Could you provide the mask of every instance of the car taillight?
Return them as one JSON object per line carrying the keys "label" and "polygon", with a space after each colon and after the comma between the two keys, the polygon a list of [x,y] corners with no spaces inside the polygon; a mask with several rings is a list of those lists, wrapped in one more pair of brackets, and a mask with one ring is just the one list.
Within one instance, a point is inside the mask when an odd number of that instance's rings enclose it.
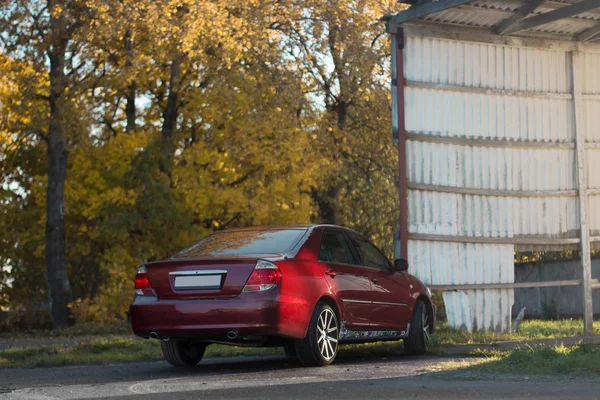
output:
{"label": "car taillight", "polygon": [[140,266],[137,271],[134,282],[135,282],[135,291],[137,295],[155,295],[151,287],[145,266]]}
{"label": "car taillight", "polygon": [[278,285],[282,278],[282,274],[279,268],[274,264],[265,260],[258,260],[258,261],[252,273],[248,279],[242,292],[254,292],[270,290]]}

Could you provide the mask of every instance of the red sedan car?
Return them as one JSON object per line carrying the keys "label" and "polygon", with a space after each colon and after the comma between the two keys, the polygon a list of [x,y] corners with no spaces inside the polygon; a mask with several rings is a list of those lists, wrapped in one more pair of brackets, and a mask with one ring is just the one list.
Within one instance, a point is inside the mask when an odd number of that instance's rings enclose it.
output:
{"label": "red sedan car", "polygon": [[430,334],[434,328],[435,307],[428,289],[423,283],[406,272],[408,266],[405,260],[389,261],[381,251],[363,236],[351,230],[332,225],[311,225],[227,230],[207,236],[165,261],[151,262],[139,267],[135,279],[136,296],[129,309],[134,334],[142,337],[159,339],[165,359],[174,366],[193,366],[202,359],[207,345],[215,343],[243,346],[283,346],[287,355],[296,355],[304,365],[328,365],[335,359],[339,344],[404,339],[406,353],[425,354]]}

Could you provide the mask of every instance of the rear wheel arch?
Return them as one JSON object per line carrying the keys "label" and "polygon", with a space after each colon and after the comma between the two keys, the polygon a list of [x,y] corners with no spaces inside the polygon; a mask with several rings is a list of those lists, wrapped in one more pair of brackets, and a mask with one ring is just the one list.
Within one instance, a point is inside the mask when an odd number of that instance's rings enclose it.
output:
{"label": "rear wheel arch", "polygon": [[303,331],[304,337],[307,333],[309,329],[310,321],[311,316],[318,304],[322,302],[330,306],[333,310],[336,315],[338,322],[341,326],[343,320],[343,316],[341,310],[341,309],[338,305],[337,301],[330,295],[327,294],[320,297],[313,305],[312,309],[309,310],[309,314],[308,321]]}
{"label": "rear wheel arch", "polygon": [[318,303],[323,302],[330,306],[334,311],[339,322],[341,325],[342,319],[341,310],[338,306],[337,302],[333,297],[326,295],[322,296],[317,302],[316,301],[315,308]]}
{"label": "rear wheel arch", "polygon": [[306,366],[325,366],[331,364],[336,357],[339,341],[340,326],[338,317],[334,308],[330,302],[330,298],[326,297],[320,300],[313,311],[306,336],[295,341],[295,346],[296,354],[301,363]]}

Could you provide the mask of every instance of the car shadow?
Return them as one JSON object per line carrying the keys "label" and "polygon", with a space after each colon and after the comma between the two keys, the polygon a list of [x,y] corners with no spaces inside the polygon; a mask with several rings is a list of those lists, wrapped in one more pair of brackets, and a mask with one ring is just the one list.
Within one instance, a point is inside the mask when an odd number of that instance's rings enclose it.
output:
{"label": "car shadow", "polygon": [[[257,356],[219,357],[205,359],[196,366],[187,368],[175,368],[164,362],[155,371],[172,377],[199,374],[207,374],[207,375],[274,371],[290,369],[298,369],[305,368],[296,357],[282,356]],[[405,354],[399,345],[400,350],[378,349],[369,350],[361,349],[343,349],[339,351],[333,366],[359,365],[365,363],[371,364],[384,363],[392,361],[409,361],[423,359],[423,356],[413,356]],[[431,355],[425,356],[435,360],[440,357]]]}

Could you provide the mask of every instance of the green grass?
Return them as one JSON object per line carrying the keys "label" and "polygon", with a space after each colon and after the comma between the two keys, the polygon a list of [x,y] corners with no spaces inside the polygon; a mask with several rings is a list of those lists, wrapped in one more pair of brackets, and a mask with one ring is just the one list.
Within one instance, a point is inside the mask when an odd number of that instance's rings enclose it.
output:
{"label": "green grass", "polygon": [[[74,346],[57,345],[53,346],[38,346],[27,348],[11,348],[4,350],[0,350],[0,368],[57,366],[85,364],[104,364],[111,363],[156,360],[163,359],[159,342],[155,340],[141,340],[126,338],[106,338],[94,340]],[[284,354],[281,348],[249,348],[219,345],[210,345],[204,357],[224,357],[278,354]]]}
{"label": "green grass", "polygon": [[114,362],[121,362],[158,359],[160,355],[160,348],[150,342],[131,339],[98,339],[90,342],[83,343],[73,347],[63,345],[45,346],[39,346],[27,348],[11,348],[4,350],[0,350],[0,367],[33,367],[84,364],[100,364]]}
{"label": "green grass", "polygon": [[[494,342],[503,341],[546,339],[558,338],[583,335],[583,321],[580,319],[567,319],[563,320],[552,321],[542,320],[525,320],[521,324],[517,333],[497,334],[493,332],[476,331],[471,333],[453,330],[445,323],[439,324],[431,342],[433,347],[448,345],[469,344],[489,344]],[[596,334],[600,334],[600,321],[594,321],[594,329]]]}
{"label": "green grass", "polygon": [[63,337],[86,336],[128,335],[132,333],[130,324],[125,321],[108,324],[78,323],[70,327],[54,329],[35,329],[20,331],[4,332],[0,333],[0,339],[30,338]]}
{"label": "green grass", "polygon": [[442,363],[430,368],[430,371],[453,371],[495,373],[515,375],[580,376],[598,376],[600,372],[600,346],[580,344],[575,346],[567,347],[562,345],[553,347],[539,346],[524,346],[508,352],[485,352],[483,358]]}

